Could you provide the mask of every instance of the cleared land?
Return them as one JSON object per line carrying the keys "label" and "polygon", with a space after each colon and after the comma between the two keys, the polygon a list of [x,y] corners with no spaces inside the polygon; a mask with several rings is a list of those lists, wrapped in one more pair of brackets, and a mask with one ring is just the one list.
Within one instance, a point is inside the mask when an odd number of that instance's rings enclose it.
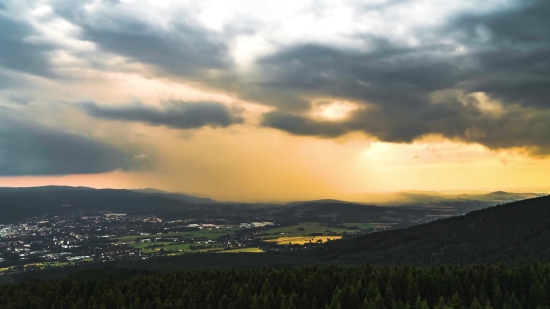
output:
{"label": "cleared land", "polygon": [[376,228],[374,227],[376,226],[371,223],[342,223],[338,225],[349,228],[352,228],[357,227],[362,230],[365,229],[365,230],[367,229]]}
{"label": "cleared land", "polygon": [[240,248],[238,249],[233,249],[220,251],[217,253],[261,253],[266,252],[259,248]]}
{"label": "cleared land", "polygon": [[196,247],[210,247],[215,246],[215,244],[211,244],[191,243],[187,243],[183,244],[175,244],[169,245],[150,248],[144,248],[141,253],[147,254],[163,252],[180,251],[180,250],[187,251],[194,251],[191,247],[191,246]]}
{"label": "cleared land", "polygon": [[110,238],[110,240],[115,241],[125,242],[136,241],[137,239],[154,238],[159,238],[180,237],[186,239],[204,238],[211,239],[216,239],[222,236],[233,233],[242,229],[236,227],[234,228],[205,229],[202,230],[189,232],[180,232],[170,233],[154,234],[145,236],[141,235],[132,235],[117,237]]}
{"label": "cleared land", "polygon": [[174,244],[174,242],[170,242],[161,241],[157,242],[147,242],[130,244],[127,246],[138,249],[142,249],[150,247],[158,246],[162,246]]}
{"label": "cleared land", "polygon": [[262,232],[259,238],[264,239],[275,238],[279,238],[283,236],[287,237],[294,236],[307,236],[314,233],[319,234],[326,235],[337,234],[341,234],[345,232],[354,232],[354,231],[344,227],[331,227],[322,224],[318,222],[303,222],[296,225],[289,226],[269,229]]}
{"label": "cleared land", "polygon": [[60,262],[57,261],[53,262],[44,262],[43,265],[45,267],[61,267],[74,265],[74,262]]}
{"label": "cleared land", "polygon": [[336,236],[307,236],[285,237],[281,237],[274,239],[269,239],[263,240],[267,242],[272,242],[283,245],[286,244],[297,244],[301,245],[310,243],[325,242],[329,241],[330,240],[335,240],[343,238],[341,237],[343,236],[338,236],[334,235]]}

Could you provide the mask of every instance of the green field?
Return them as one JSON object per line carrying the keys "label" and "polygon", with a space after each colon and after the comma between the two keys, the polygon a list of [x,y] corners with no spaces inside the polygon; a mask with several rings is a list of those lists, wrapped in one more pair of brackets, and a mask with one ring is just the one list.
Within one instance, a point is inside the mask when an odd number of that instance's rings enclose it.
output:
{"label": "green field", "polygon": [[205,229],[197,231],[189,232],[180,232],[157,234],[145,236],[139,235],[131,235],[127,236],[117,237],[110,238],[110,240],[115,241],[125,242],[134,241],[138,239],[149,238],[153,238],[162,237],[160,238],[169,237],[180,237],[186,239],[201,238],[205,237],[205,238],[213,240],[225,235],[234,233],[242,228],[238,228],[224,228],[207,230]]}
{"label": "green field", "polygon": [[362,230],[364,229],[368,229],[375,228],[376,226],[370,223],[342,223],[338,225],[341,226],[349,228],[356,227],[357,227]]}
{"label": "green field", "polygon": [[179,244],[169,245],[152,248],[144,248],[141,252],[145,254],[160,253],[162,248],[163,249],[165,250],[162,252],[176,252],[180,250],[189,251],[193,251],[190,246],[199,247],[211,247],[216,245],[214,244],[202,244],[191,243],[187,243],[183,244]]}
{"label": "green field", "polygon": [[274,228],[264,231],[262,231],[262,235],[258,237],[263,239],[272,238],[276,238],[284,236],[305,236],[309,235],[313,233],[322,233],[323,235],[327,235],[335,233],[337,234],[341,234],[345,232],[354,232],[345,227],[330,227],[322,224],[318,222],[303,222],[296,225],[284,227]]}
{"label": "green field", "polygon": [[265,252],[261,249],[259,248],[239,248],[237,249],[224,250],[219,252],[217,253],[261,253]]}
{"label": "green field", "polygon": [[158,246],[163,246],[172,244],[175,242],[158,241],[160,242],[147,242],[130,244],[127,246],[137,249],[141,249],[149,247]]}
{"label": "green field", "polygon": [[61,267],[74,265],[74,263],[72,262],[61,262],[55,261],[57,262],[44,262],[44,267]]}

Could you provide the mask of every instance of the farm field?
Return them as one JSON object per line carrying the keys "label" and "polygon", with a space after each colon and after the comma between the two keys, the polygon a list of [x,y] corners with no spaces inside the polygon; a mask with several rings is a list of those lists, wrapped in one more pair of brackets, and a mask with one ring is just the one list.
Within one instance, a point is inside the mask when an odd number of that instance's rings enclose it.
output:
{"label": "farm field", "polygon": [[261,253],[266,252],[259,248],[239,248],[237,249],[224,250],[219,252],[217,253]]}
{"label": "farm field", "polygon": [[342,238],[342,236],[297,236],[293,237],[281,237],[274,239],[269,239],[263,240],[267,242],[272,242],[283,245],[286,244],[297,244],[301,245],[311,243],[323,242],[323,243],[328,241],[331,240],[337,240]]}
{"label": "farm field", "polygon": [[44,267],[61,267],[73,265],[75,263],[69,262],[59,262],[55,261],[57,262],[44,262]]}
{"label": "farm field", "polygon": [[132,235],[117,237],[110,238],[110,240],[115,241],[125,242],[134,241],[138,239],[148,238],[181,237],[187,239],[199,238],[216,239],[222,236],[233,233],[237,231],[241,230],[241,228],[234,227],[236,228],[223,228],[217,229],[203,230],[188,232],[184,232],[166,233],[149,235],[145,236],[139,235]]}
{"label": "farm field", "polygon": [[376,227],[374,228],[391,228],[392,226],[398,224],[396,223],[370,223]]}
{"label": "farm field", "polygon": [[199,247],[210,247],[213,245],[211,244],[201,244],[192,243],[188,243],[184,244],[179,244],[169,245],[151,248],[144,248],[141,253],[148,254],[157,253],[161,252],[161,248],[165,250],[163,252],[177,251],[181,250],[188,251],[193,251],[190,246]]}
{"label": "farm field", "polygon": [[274,238],[278,238],[282,237],[283,233],[286,237],[295,236],[305,236],[309,235],[313,233],[322,233],[323,235],[327,235],[333,233],[340,234],[346,232],[355,232],[345,227],[330,227],[322,224],[318,222],[303,222],[296,225],[276,228],[273,228],[262,232],[262,235],[258,238],[265,239]]}
{"label": "farm field", "polygon": [[133,248],[140,249],[141,249],[154,246],[163,246],[167,245],[174,244],[174,242],[158,241],[160,242],[148,242],[129,244],[128,246]]}
{"label": "farm field", "polygon": [[342,223],[338,225],[343,227],[350,228],[357,227],[362,230],[365,229],[369,229],[377,227],[371,223]]}

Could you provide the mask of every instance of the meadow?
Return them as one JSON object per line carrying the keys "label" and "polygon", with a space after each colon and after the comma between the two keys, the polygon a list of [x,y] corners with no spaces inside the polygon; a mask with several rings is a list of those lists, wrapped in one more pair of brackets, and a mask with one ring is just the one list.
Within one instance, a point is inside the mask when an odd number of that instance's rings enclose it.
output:
{"label": "meadow", "polygon": [[318,222],[302,222],[295,225],[283,227],[274,228],[264,231],[257,237],[262,239],[279,238],[283,235],[287,237],[294,236],[307,236],[311,234],[320,234],[324,235],[337,234],[341,234],[345,232],[354,232],[344,227],[331,227],[322,224]]}
{"label": "meadow", "polygon": [[207,229],[197,231],[193,231],[166,233],[156,234],[144,236],[142,235],[132,235],[117,237],[113,237],[109,239],[112,241],[127,242],[136,241],[137,239],[154,238],[159,238],[178,237],[186,239],[205,238],[213,240],[225,235],[234,233],[242,229],[237,227],[233,228]]}
{"label": "meadow", "polygon": [[370,223],[342,223],[337,226],[340,226],[348,228],[352,228],[356,227],[360,229],[361,230],[371,229],[376,227],[374,224]]}
{"label": "meadow", "polygon": [[190,246],[197,247],[211,247],[216,244],[211,244],[191,243],[186,243],[182,244],[177,244],[161,246],[150,248],[144,248],[141,253],[148,254],[163,252],[180,251],[180,250],[185,251],[193,251]]}
{"label": "meadow", "polygon": [[217,253],[261,253],[266,252],[259,248],[237,248],[239,249],[233,249],[220,251]]}
{"label": "meadow", "polygon": [[303,236],[285,237],[281,237],[274,239],[267,239],[263,241],[276,243],[281,245],[290,244],[296,245],[297,244],[302,245],[310,243],[326,242],[328,241],[341,239],[343,236],[333,236]]}

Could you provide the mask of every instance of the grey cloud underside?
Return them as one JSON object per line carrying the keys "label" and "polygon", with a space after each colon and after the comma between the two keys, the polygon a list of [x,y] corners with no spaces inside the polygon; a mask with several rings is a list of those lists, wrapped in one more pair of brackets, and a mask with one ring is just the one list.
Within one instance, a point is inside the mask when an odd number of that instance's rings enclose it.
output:
{"label": "grey cloud underside", "polygon": [[[98,45],[102,50],[125,56],[131,60],[152,65],[161,71],[172,75],[187,76],[195,76],[203,74],[205,69],[221,70],[228,69],[231,64],[231,59],[228,54],[228,48],[218,36],[206,30],[190,24],[183,15],[178,21],[169,22],[161,28],[156,28],[134,16],[129,17],[115,12],[99,16],[91,17],[87,15],[83,2],[79,6],[72,3],[61,3],[55,8],[59,13],[81,28],[81,39],[91,41]],[[119,1],[115,0],[108,0],[104,2],[115,10]]]}
{"label": "grey cloud underside", "polygon": [[141,122],[156,126],[163,126],[181,129],[192,129],[206,126],[215,127],[226,127],[235,124],[242,123],[243,119],[238,115],[239,111],[234,111],[222,104],[214,102],[191,102],[171,101],[165,103],[159,108],[139,103],[119,106],[102,106],[92,102],[84,103],[79,106],[90,116],[97,118],[112,120],[125,121]]}
{"label": "grey cloud underside", "polygon": [[[466,16],[457,20],[452,26],[461,31],[461,40],[465,45],[474,47],[479,51],[472,56],[479,65],[479,70],[482,74],[472,77],[466,88],[471,91],[484,91],[496,98],[502,99],[506,103],[519,103],[530,106],[550,108],[550,44],[550,2],[543,0],[527,0],[519,9],[502,11],[485,16]],[[479,41],[471,40],[481,31],[486,31],[489,39]],[[446,31],[453,32],[452,27]]]}
{"label": "grey cloud underside", "polygon": [[[312,93],[319,97],[350,100],[366,106],[352,113],[348,118],[338,122],[313,119],[305,114],[281,109],[264,115],[263,125],[286,131],[292,134],[332,137],[355,131],[362,131],[383,141],[408,143],[426,134],[439,134],[449,138],[481,143],[491,148],[527,147],[534,154],[550,153],[550,18],[550,1],[529,1],[519,9],[499,12],[484,16],[464,16],[454,21],[438,34],[453,38],[467,49],[468,53],[455,53],[456,45],[435,44],[418,48],[406,48],[378,41],[380,47],[373,52],[363,53],[341,50],[326,46],[302,45],[262,59],[261,65],[271,78],[270,87],[287,91],[292,90],[297,94]],[[484,91],[490,99],[499,100],[503,105],[503,110],[499,112],[485,110],[482,103],[471,94]]]}
{"label": "grey cloud underside", "polygon": [[10,94],[7,98],[9,102],[14,103],[20,105],[29,105],[29,104],[32,99],[32,97],[28,96],[21,96]]}
{"label": "grey cloud underside", "polygon": [[47,52],[51,51],[52,47],[47,44],[39,43],[31,43],[25,40],[30,35],[35,34],[33,30],[28,26],[18,21],[11,19],[5,9],[0,8],[0,68],[42,76],[51,77],[55,76],[51,68],[50,62],[47,57]]}
{"label": "grey cloud underside", "polygon": [[[420,40],[431,43],[413,47],[399,45],[382,37],[369,36],[359,37],[371,48],[368,53],[329,46],[306,44],[292,46],[259,60],[254,74],[243,75],[236,70],[221,35],[183,23],[169,25],[169,31],[160,31],[130,17],[118,18],[113,14],[95,22],[89,22],[73,11],[65,14],[82,27],[82,37],[92,41],[103,49],[155,67],[160,73],[186,78],[209,87],[229,92],[241,98],[274,107],[275,111],[264,115],[262,125],[300,135],[335,137],[354,131],[362,131],[383,141],[408,143],[426,134],[437,134],[469,142],[478,142],[492,148],[527,147],[534,153],[550,153],[550,34],[550,0],[528,0],[511,9],[497,10],[491,13],[459,16],[438,29],[418,33]],[[362,107],[342,121],[323,121],[307,116],[312,109],[311,100],[318,98],[354,101]],[[103,110],[95,112],[98,117],[181,127],[161,111],[127,107],[120,111]],[[491,100],[500,100],[504,109],[498,113],[487,111],[472,93],[485,92]],[[404,2],[397,0],[384,5]],[[365,10],[377,9],[366,6]]]}
{"label": "grey cloud underside", "polygon": [[9,110],[5,108],[0,108],[0,176],[48,175],[88,174],[109,172],[115,170],[137,170],[147,167],[148,161],[141,159],[136,159],[130,152],[121,150],[87,136],[37,124],[30,121],[9,116]]}

